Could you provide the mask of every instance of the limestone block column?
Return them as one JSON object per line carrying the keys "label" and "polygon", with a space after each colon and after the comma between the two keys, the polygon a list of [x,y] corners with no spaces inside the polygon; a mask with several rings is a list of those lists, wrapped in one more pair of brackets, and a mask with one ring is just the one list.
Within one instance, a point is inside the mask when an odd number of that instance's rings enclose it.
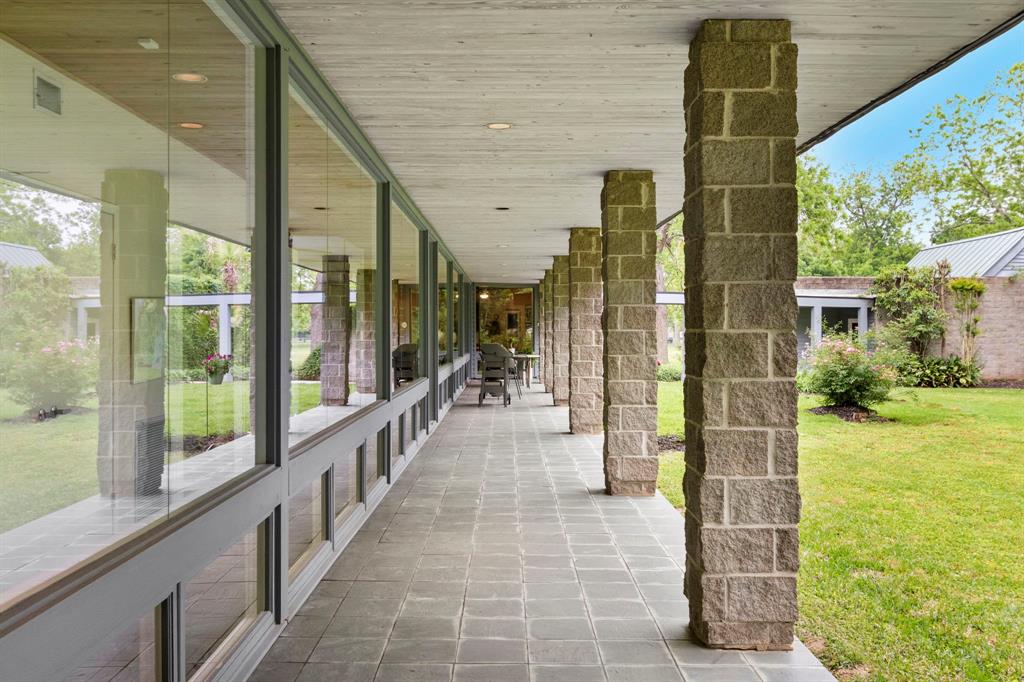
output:
{"label": "limestone block column", "polygon": [[684,90],[687,131],[685,148],[686,348],[685,409],[686,589],[693,632],[706,645],[723,648],[790,649],[794,638],[800,499],[797,480],[795,296],[797,204],[795,185],[796,87],[796,46],[791,43],[788,21],[706,21],[691,44]]}
{"label": "limestone block column", "polygon": [[543,312],[544,328],[542,354],[542,381],[545,388],[545,392],[550,393],[553,389],[553,367],[554,363],[553,350],[553,308],[552,285],[552,269],[547,269],[541,284],[545,304]]}
{"label": "limestone block column", "polygon": [[569,420],[571,433],[596,434],[603,432],[603,337],[601,314],[603,308],[602,257],[601,228],[572,228],[570,232],[569,257],[569,309],[570,313],[569,350]]}
{"label": "limestone block column", "polygon": [[552,271],[552,322],[553,326],[552,341],[553,346],[552,350],[553,366],[552,387],[553,401],[554,405],[568,405],[569,395],[569,256],[555,256]]}
{"label": "limestone block column", "polygon": [[602,273],[605,300],[602,322],[604,337],[604,460],[606,493],[616,495],[654,495],[658,470],[656,357],[657,349],[656,305],[656,208],[653,172],[644,170],[616,170],[607,172],[601,196],[602,214]]}
{"label": "limestone block column", "polygon": [[[163,470],[165,353],[164,304],[166,289],[166,254],[168,211],[168,193],[162,173],[146,170],[120,169],[106,171],[101,190],[104,207],[101,217],[100,247],[101,255],[98,394],[99,412],[97,471],[101,495],[122,498],[159,492]],[[139,340],[148,345],[132,349],[133,305],[138,306]],[[180,353],[180,341],[170,351]]]}
{"label": "limestone block column", "polygon": [[323,281],[324,301],[322,305],[322,329],[323,343],[321,349],[321,404],[326,405],[347,405],[349,396],[349,361],[351,326],[351,319],[349,303],[350,293],[350,263],[347,255],[325,255],[323,259]]}
{"label": "limestone block column", "polygon": [[376,269],[359,269],[356,274],[357,293],[353,350],[354,368],[353,376],[356,386],[356,392],[376,396],[375,351],[375,301],[374,292]]}

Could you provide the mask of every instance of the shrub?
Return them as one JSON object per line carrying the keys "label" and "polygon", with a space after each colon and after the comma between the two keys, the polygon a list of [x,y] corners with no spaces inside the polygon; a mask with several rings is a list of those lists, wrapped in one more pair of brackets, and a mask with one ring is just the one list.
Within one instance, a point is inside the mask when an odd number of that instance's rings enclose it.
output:
{"label": "shrub", "polygon": [[809,351],[810,368],[801,382],[806,390],[821,395],[825,404],[835,406],[854,406],[864,408],[886,400],[896,380],[896,371],[880,363],[853,337],[839,336],[827,338]]}
{"label": "shrub", "polygon": [[961,356],[965,364],[971,366],[975,365],[976,345],[977,338],[980,334],[980,317],[977,313],[983,295],[986,289],[985,285],[979,278],[969,277],[950,280],[949,287],[953,294],[955,310],[959,313],[959,324],[961,336]]}
{"label": "shrub", "polygon": [[917,386],[922,361],[912,352],[899,332],[888,326],[884,326],[868,333],[868,347],[872,350],[874,359],[877,364],[890,367],[895,373],[895,382],[897,386],[906,387]]}
{"label": "shrub", "polygon": [[682,368],[680,364],[667,363],[657,366],[657,380],[666,382],[671,381],[680,381],[682,377]]}
{"label": "shrub", "polygon": [[194,382],[205,381],[207,375],[205,370],[201,368],[194,369],[169,369],[167,372],[167,379],[169,383],[190,382]]}
{"label": "shrub", "polygon": [[312,349],[310,353],[307,357],[295,372],[296,379],[314,381],[320,379],[321,353],[321,346]]}
{"label": "shrub", "polygon": [[888,317],[886,324],[902,337],[913,352],[920,358],[924,358],[931,343],[944,337],[946,314],[943,308],[943,300],[946,284],[943,274],[930,267],[910,268],[904,265],[884,269],[876,278],[872,289],[877,307],[886,313]]}
{"label": "shrub", "polygon": [[52,407],[65,408],[79,404],[86,395],[95,391],[98,377],[98,343],[94,341],[75,340],[71,341],[61,341],[41,347],[21,347],[17,362],[9,370],[7,387],[15,401],[33,411]]}
{"label": "shrub", "polygon": [[923,387],[971,387],[976,385],[980,378],[980,368],[975,364],[966,362],[955,356],[947,358],[940,358],[930,357],[923,360],[917,370],[915,378],[915,385]]}

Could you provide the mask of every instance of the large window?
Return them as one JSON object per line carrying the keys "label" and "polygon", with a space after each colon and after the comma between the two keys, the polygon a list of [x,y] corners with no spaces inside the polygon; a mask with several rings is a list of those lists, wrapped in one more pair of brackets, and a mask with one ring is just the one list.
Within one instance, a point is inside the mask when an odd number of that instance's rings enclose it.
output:
{"label": "large window", "polygon": [[374,292],[376,272],[376,183],[349,154],[309,102],[294,88],[290,96],[288,142],[289,218],[287,227],[291,258],[292,287],[290,364],[291,370],[290,443],[295,444],[376,401]]}
{"label": "large window", "polygon": [[254,63],[252,47],[206,3],[73,3],[39,0],[3,3],[0,42],[0,445],[0,603],[6,602],[242,472],[255,465],[251,396],[251,300],[254,217]]}
{"label": "large window", "polygon": [[393,202],[390,211],[391,235],[391,273],[392,319],[391,342],[392,357],[391,374],[394,388],[399,389],[425,374],[419,351],[420,337],[420,231]]}
{"label": "large window", "polygon": [[448,262],[438,250],[436,266],[437,270],[437,284],[438,288],[437,297],[438,343],[438,364],[446,364],[450,358],[449,353],[448,322],[450,318],[448,289],[449,279]]}
{"label": "large window", "polygon": [[454,273],[453,314],[453,351],[456,356],[460,355],[465,352],[462,336],[463,304],[462,292],[464,287],[463,275],[460,273]]}

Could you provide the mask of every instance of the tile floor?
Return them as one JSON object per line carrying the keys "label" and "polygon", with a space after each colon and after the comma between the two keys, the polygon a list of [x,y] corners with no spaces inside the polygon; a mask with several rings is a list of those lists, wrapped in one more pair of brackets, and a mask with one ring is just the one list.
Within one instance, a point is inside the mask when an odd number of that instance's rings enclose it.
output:
{"label": "tile floor", "polygon": [[567,434],[567,408],[550,407],[550,398],[536,385],[507,409],[492,401],[479,408],[471,385],[249,678],[251,682],[439,681],[472,682],[708,681],[815,682],[834,679],[799,641],[792,652],[741,652],[708,650],[689,640],[686,602],[682,592],[683,518],[662,498],[607,497],[603,492],[600,438]]}

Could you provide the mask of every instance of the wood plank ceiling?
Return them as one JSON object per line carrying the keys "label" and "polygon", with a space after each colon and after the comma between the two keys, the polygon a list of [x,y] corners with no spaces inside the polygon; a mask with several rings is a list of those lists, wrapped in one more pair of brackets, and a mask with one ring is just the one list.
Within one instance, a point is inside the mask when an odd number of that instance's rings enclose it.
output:
{"label": "wood plank ceiling", "polygon": [[[567,253],[568,227],[600,225],[599,194],[604,170],[620,168],[646,168],[655,170],[660,218],[679,210],[682,199],[682,77],[689,41],[703,18],[791,18],[800,52],[800,142],[806,141],[1022,12],[1020,0],[793,0],[771,3],[742,1],[472,0],[271,0],[274,7],[344,101],[349,110],[475,281],[532,281],[540,278],[554,255]],[[488,130],[491,122],[512,122],[510,130]]]}

